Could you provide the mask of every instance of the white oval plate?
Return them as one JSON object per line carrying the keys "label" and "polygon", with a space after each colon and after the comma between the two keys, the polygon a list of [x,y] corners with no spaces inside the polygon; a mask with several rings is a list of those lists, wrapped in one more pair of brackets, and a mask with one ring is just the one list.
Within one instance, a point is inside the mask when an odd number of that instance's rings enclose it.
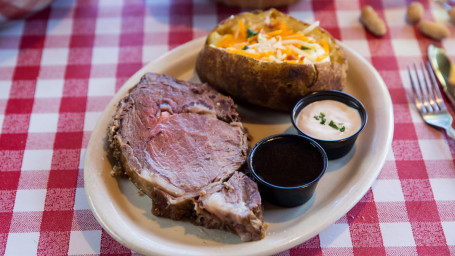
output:
{"label": "white oval plate", "polygon": [[[142,75],[147,72],[162,73],[186,80],[198,81],[194,68],[197,55],[206,38],[200,38],[180,46],[142,68],[127,81],[110,102],[101,116],[91,136],[86,153],[84,172],[85,188],[89,205],[99,223],[113,238],[134,251],[145,254],[162,255],[233,255],[263,255],[277,253],[302,243],[315,236],[345,214],[361,199],[371,186],[380,172],[391,144],[393,132],[393,116],[391,99],[385,84],[375,69],[361,56],[341,43],[347,55],[349,64],[348,84],[345,90],[360,100],[366,108],[369,117],[367,126],[358,138],[356,145],[348,155],[335,161],[329,161],[328,170],[319,183],[313,198],[303,206],[292,208],[281,208],[265,203],[264,219],[269,225],[267,235],[263,240],[252,242],[241,242],[237,236],[221,230],[210,230],[185,222],[156,217],[151,214],[151,200],[146,196],[139,196],[133,184],[128,179],[117,179],[110,176],[111,166],[107,158],[106,145],[106,132],[117,103],[139,80]],[[267,136],[278,133],[295,131],[291,124],[289,114],[241,107],[239,111],[242,121],[252,136],[254,143]]]}

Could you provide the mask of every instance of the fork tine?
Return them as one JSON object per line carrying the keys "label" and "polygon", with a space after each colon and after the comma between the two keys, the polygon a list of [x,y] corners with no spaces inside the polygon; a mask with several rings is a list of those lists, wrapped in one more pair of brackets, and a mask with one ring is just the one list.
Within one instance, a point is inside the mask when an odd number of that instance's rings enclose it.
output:
{"label": "fork tine", "polygon": [[427,95],[427,99],[429,100],[429,104],[434,112],[439,110],[439,106],[437,105],[436,100],[434,95],[434,91],[432,87],[433,84],[429,85],[427,77],[428,75],[429,74],[425,71],[426,69],[423,63],[423,62],[420,62],[422,76],[423,78],[423,82],[425,86],[424,91],[425,95]]}
{"label": "fork tine", "polygon": [[411,84],[412,91],[413,93],[414,101],[416,108],[420,111],[422,111],[423,105],[421,100],[418,94],[416,89],[416,85],[411,73],[409,66],[407,66],[409,76]]}
{"label": "fork tine", "polygon": [[440,110],[447,110],[446,106],[444,102],[436,80],[434,72],[429,61],[426,62],[426,63],[428,71],[432,89],[435,99],[435,101]]}
{"label": "fork tine", "polygon": [[[414,68],[417,79],[417,82],[420,94],[421,94],[422,103],[424,107],[423,110],[425,112],[432,112],[433,110],[432,106],[430,105],[430,101],[428,97],[428,91],[424,89],[424,85],[421,84],[426,82],[425,75],[425,71],[423,70],[420,71],[421,76],[419,76],[419,73],[415,64],[414,63]],[[429,87],[427,85],[427,84],[425,84],[425,88]]]}

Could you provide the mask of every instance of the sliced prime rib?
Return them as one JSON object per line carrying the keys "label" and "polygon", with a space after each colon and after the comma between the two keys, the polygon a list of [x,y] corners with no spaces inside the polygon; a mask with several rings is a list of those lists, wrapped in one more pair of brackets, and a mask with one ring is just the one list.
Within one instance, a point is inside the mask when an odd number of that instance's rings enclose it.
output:
{"label": "sliced prime rib", "polygon": [[108,132],[109,144],[116,163],[113,169],[112,176],[126,174],[137,187],[152,199],[152,211],[153,215],[179,220],[188,220],[196,224],[209,228],[223,229],[238,234],[243,241],[259,240],[264,237],[266,226],[263,221],[261,200],[256,183],[243,173],[248,147],[247,134],[239,120],[235,105],[231,98],[224,96],[205,84],[197,84],[185,81],[177,80],[169,76],[150,73],[146,73],[140,81],[119,103]]}

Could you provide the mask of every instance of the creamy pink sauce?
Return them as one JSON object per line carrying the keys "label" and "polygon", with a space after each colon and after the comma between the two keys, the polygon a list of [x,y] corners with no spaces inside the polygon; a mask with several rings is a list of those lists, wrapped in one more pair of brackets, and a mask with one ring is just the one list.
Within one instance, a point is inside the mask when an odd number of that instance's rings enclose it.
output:
{"label": "creamy pink sauce", "polygon": [[[361,118],[359,112],[355,109],[343,103],[332,100],[322,100],[311,103],[302,109],[297,118],[296,123],[300,130],[310,136],[318,139],[327,140],[339,140],[351,136],[359,130],[361,126]],[[320,124],[322,123],[324,118],[326,123]],[[332,126],[330,124],[332,120]]]}

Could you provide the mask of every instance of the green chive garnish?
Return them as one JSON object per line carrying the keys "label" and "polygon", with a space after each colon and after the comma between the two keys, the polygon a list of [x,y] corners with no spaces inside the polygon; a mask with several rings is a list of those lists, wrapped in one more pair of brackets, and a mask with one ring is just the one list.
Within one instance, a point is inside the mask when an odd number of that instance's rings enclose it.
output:
{"label": "green chive garnish", "polygon": [[[335,129],[341,131],[339,132],[344,132],[346,128],[343,125],[343,123],[338,123],[339,126],[341,126],[341,128],[338,127],[332,119],[329,123],[329,126]],[[326,121],[325,114],[322,112],[320,112],[319,116],[313,116],[314,119],[318,121],[320,120],[320,124],[323,125],[325,125]]]}
{"label": "green chive garnish", "polygon": [[319,116],[314,116],[315,119],[319,121],[320,119],[320,124],[324,125],[326,121],[325,116],[326,115],[322,112],[320,112]]}
{"label": "green chive garnish", "polygon": [[333,128],[338,130],[339,129],[337,125],[332,121],[334,120],[331,120],[329,124],[329,126]]}
{"label": "green chive garnish", "polygon": [[249,38],[257,35],[259,33],[248,28],[247,31],[247,38]]}

